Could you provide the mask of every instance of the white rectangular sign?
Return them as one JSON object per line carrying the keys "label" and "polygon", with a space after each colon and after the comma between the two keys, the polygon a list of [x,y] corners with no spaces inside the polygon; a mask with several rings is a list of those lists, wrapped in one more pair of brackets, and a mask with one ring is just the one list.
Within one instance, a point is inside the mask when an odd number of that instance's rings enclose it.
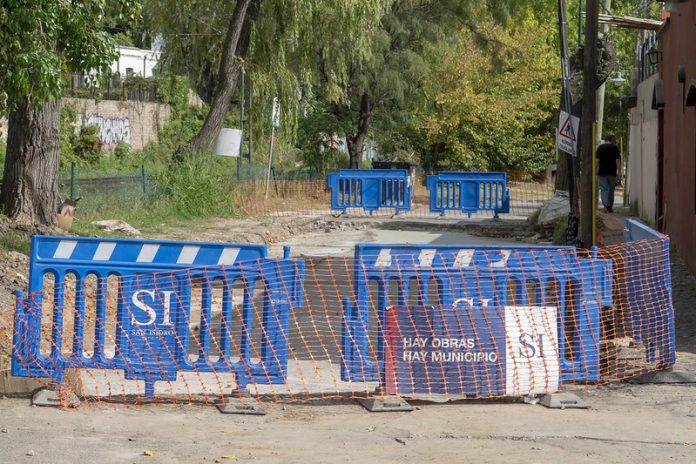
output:
{"label": "white rectangular sign", "polygon": [[577,156],[577,140],[579,131],[580,119],[561,110],[559,119],[558,132],[556,136],[558,149],[569,153],[573,156]]}
{"label": "white rectangular sign", "polygon": [[242,140],[242,131],[239,129],[223,128],[218,136],[217,141],[216,139],[215,153],[221,156],[238,157],[240,156],[240,152]]}
{"label": "white rectangular sign", "polygon": [[507,341],[506,358],[506,395],[513,396],[548,393],[557,391],[559,386],[560,366],[556,307],[524,306],[505,306],[505,329]]}
{"label": "white rectangular sign", "polygon": [[274,97],[273,101],[272,114],[272,123],[274,127],[279,127],[280,125],[280,103],[278,98]]}

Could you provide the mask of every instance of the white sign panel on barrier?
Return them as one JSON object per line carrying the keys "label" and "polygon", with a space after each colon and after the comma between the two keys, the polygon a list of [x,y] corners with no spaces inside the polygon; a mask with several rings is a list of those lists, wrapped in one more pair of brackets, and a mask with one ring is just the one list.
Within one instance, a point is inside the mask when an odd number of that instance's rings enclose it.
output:
{"label": "white sign panel on barrier", "polygon": [[506,360],[506,395],[511,396],[546,393],[557,391],[559,386],[560,366],[556,307],[524,306],[505,306],[505,329],[507,341]]}

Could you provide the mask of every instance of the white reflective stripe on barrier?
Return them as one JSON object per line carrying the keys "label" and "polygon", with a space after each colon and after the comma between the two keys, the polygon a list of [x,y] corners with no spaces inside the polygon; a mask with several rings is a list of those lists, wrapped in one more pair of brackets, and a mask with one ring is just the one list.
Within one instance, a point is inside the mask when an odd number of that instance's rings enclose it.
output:
{"label": "white reflective stripe on barrier", "polygon": [[149,263],[153,261],[156,254],[160,246],[156,244],[144,244],[141,249],[135,262],[142,263]]}
{"label": "white reflective stripe on barrier", "polygon": [[77,245],[77,241],[73,240],[61,240],[52,258],[59,259],[70,259],[71,256],[74,250]]}
{"label": "white reflective stripe on barrier", "polygon": [[108,261],[110,258],[116,246],[116,242],[100,242],[98,247],[92,259],[96,261]]}

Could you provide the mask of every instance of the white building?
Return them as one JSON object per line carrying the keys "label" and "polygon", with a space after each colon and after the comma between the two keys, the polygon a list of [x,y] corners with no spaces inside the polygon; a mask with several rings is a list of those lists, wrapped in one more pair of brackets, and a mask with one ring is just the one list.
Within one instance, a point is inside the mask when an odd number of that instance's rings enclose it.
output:
{"label": "white building", "polygon": [[120,76],[125,77],[129,75],[138,75],[144,77],[151,77],[154,69],[160,57],[160,51],[147,50],[124,46],[119,46],[117,49],[119,56],[117,60],[111,65],[111,70],[114,74],[118,72]]}

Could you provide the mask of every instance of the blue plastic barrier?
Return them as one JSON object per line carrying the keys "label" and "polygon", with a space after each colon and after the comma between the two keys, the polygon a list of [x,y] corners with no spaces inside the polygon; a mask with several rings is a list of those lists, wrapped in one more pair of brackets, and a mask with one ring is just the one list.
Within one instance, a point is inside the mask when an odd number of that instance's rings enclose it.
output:
{"label": "blue plastic barrier", "polygon": [[[287,338],[290,307],[302,305],[304,268],[303,261],[266,258],[267,250],[264,245],[239,245],[233,244],[34,236],[32,240],[29,291],[26,298],[18,291],[14,323],[12,375],[48,378],[57,383],[62,381],[65,368],[123,369],[127,379],[145,380],[145,395],[154,396],[154,381],[175,380],[178,371],[233,372],[241,389],[249,383],[284,383],[287,372]],[[46,273],[54,276],[50,355],[44,356],[41,352],[44,281]],[[105,353],[107,321],[108,276],[118,276],[115,353]],[[84,347],[85,321],[85,282],[89,275],[97,276],[93,347]],[[189,346],[193,281],[201,288],[199,348],[198,359],[191,362],[188,351]],[[216,347],[220,355],[218,360],[210,361],[212,295],[214,282],[222,281],[221,328]],[[64,287],[68,273],[74,275],[76,288],[74,302],[68,310],[73,312],[73,337],[69,340],[63,340]],[[233,293],[234,282],[242,282],[244,290],[240,327],[232,331]],[[261,327],[253,327],[253,291],[260,284],[265,292]],[[254,333],[261,336],[260,348],[251,346]],[[69,342],[72,348],[66,357],[63,347]],[[92,348],[93,355],[87,356],[84,348]],[[240,351],[231,356],[232,345]]]}
{"label": "blue plastic barrier", "polygon": [[344,169],[337,172],[329,173],[327,183],[331,193],[331,209],[337,211],[345,211],[350,208],[359,208],[371,213],[381,208],[393,208],[397,212],[410,210],[412,202],[412,187],[407,170],[375,169]]}
{"label": "blue plastic barrier", "polygon": [[468,216],[479,211],[493,211],[496,218],[501,213],[509,213],[510,207],[510,195],[507,186],[507,174],[503,172],[441,172],[436,175],[431,175],[426,177],[426,186],[430,193],[430,212],[440,212],[443,216],[446,211],[460,211],[468,214]]}
{"label": "blue plastic barrier", "polygon": [[[668,237],[633,219],[627,219],[625,231],[625,257],[626,275],[625,279],[628,291],[628,308],[631,324],[630,333],[636,343],[645,345],[647,357],[646,361],[656,363],[659,368],[671,367],[676,361],[675,333],[669,248],[670,242]],[[652,242],[642,242],[647,240]]]}
{"label": "blue plastic barrier", "polygon": [[[556,308],[552,316],[557,318],[560,382],[599,381],[600,307],[611,306],[612,265],[610,260],[579,258],[574,247],[550,247],[434,246],[361,244],[356,247],[354,284],[355,301],[344,298],[343,354],[342,379],[353,381],[385,381],[385,330],[389,308],[396,308],[400,314],[408,307],[436,307],[435,319],[461,305],[471,314],[479,311],[484,314],[492,331],[498,333],[492,321],[508,308],[508,293],[512,287],[513,306],[548,306],[549,290],[554,287]],[[479,389],[462,393],[482,396],[498,393],[492,390],[487,392]],[[566,337],[566,317],[572,317],[575,329]],[[416,285],[417,302],[408,301],[412,285]],[[527,285],[534,285],[532,302],[527,299]],[[374,281],[377,285],[376,296],[370,297],[370,286]],[[488,328],[474,327],[484,335]],[[435,289],[438,295],[435,299],[429,293]],[[454,330],[462,324],[447,329]]]}

